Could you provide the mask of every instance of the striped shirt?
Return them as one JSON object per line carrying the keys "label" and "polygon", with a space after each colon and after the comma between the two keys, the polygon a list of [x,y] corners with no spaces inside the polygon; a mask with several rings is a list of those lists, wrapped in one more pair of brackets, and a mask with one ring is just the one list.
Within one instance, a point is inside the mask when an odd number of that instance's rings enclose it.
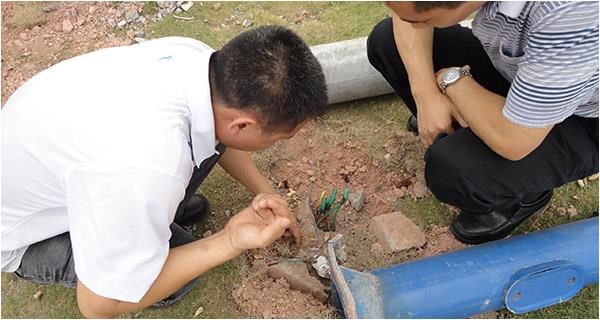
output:
{"label": "striped shirt", "polygon": [[561,122],[571,115],[586,117],[598,117],[598,63],[599,9],[597,1],[573,2],[562,2],[545,1],[541,2],[488,2],[480,9],[473,22],[473,33],[479,39],[495,67],[511,84],[502,113],[510,121],[521,126],[533,128],[541,128]]}

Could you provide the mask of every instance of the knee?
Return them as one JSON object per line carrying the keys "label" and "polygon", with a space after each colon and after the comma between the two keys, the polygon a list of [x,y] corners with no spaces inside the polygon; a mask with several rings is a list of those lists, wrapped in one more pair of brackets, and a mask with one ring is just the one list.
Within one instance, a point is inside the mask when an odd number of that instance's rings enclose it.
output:
{"label": "knee", "polygon": [[440,141],[430,146],[425,155],[425,178],[427,186],[435,197],[442,202],[446,203],[453,204],[453,199],[459,198],[468,192],[467,187],[470,184],[466,181],[469,174],[467,171],[470,170],[468,161],[453,149],[451,144]]}

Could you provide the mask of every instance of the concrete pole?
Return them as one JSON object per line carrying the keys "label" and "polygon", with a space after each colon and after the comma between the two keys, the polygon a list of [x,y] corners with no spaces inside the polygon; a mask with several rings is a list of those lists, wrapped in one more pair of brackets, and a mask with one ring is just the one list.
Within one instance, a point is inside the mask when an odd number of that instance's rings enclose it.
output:
{"label": "concrete pole", "polygon": [[[367,37],[314,46],[310,48],[321,64],[324,72],[328,89],[328,103],[332,104],[393,93],[393,89],[381,75],[378,71],[371,66],[368,60],[366,45]],[[471,27],[471,20],[466,20],[460,23],[465,27]]]}
{"label": "concrete pole", "polygon": [[367,58],[366,43],[367,37],[349,40],[310,47],[321,64],[325,76],[328,89],[328,103],[331,104],[387,94],[394,92],[392,88],[385,80],[378,71],[371,66]]}

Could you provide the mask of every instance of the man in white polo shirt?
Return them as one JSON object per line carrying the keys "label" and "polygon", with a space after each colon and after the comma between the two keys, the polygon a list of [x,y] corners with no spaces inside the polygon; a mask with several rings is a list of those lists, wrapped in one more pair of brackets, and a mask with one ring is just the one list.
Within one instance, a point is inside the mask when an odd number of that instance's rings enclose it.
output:
{"label": "man in white polo shirt", "polygon": [[[2,110],[2,270],[39,284],[57,283],[77,287],[79,309],[87,317],[111,317],[152,305],[165,306],[180,300],[202,273],[247,249],[266,246],[289,229],[299,242],[300,236],[296,218],[251,161],[247,151],[264,150],[279,140],[291,137],[310,119],[322,113],[326,102],[326,88],[320,65],[306,44],[294,33],[282,27],[258,27],[241,34],[217,51],[196,40],[185,38],[164,38],[126,47],[104,49],[64,61],[34,76],[12,95]],[[181,226],[195,223],[208,206],[193,194],[216,162],[257,196],[251,206],[234,216],[223,230],[207,238],[198,240]]]}

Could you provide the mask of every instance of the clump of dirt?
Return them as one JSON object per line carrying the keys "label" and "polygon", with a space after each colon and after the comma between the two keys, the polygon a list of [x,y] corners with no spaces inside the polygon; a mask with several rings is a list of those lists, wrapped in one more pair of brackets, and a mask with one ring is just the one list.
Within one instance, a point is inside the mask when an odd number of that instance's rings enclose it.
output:
{"label": "clump of dirt", "polygon": [[419,258],[431,256],[453,251],[467,247],[467,245],[456,240],[447,226],[443,226],[433,225],[428,233],[426,234],[427,238],[427,242],[423,249],[417,254]]}
{"label": "clump of dirt", "polygon": [[233,292],[234,299],[242,311],[254,317],[263,318],[335,318],[335,309],[329,305],[321,303],[309,294],[290,289],[289,284],[282,278],[275,281],[263,275],[260,275],[244,279],[239,286]]}

